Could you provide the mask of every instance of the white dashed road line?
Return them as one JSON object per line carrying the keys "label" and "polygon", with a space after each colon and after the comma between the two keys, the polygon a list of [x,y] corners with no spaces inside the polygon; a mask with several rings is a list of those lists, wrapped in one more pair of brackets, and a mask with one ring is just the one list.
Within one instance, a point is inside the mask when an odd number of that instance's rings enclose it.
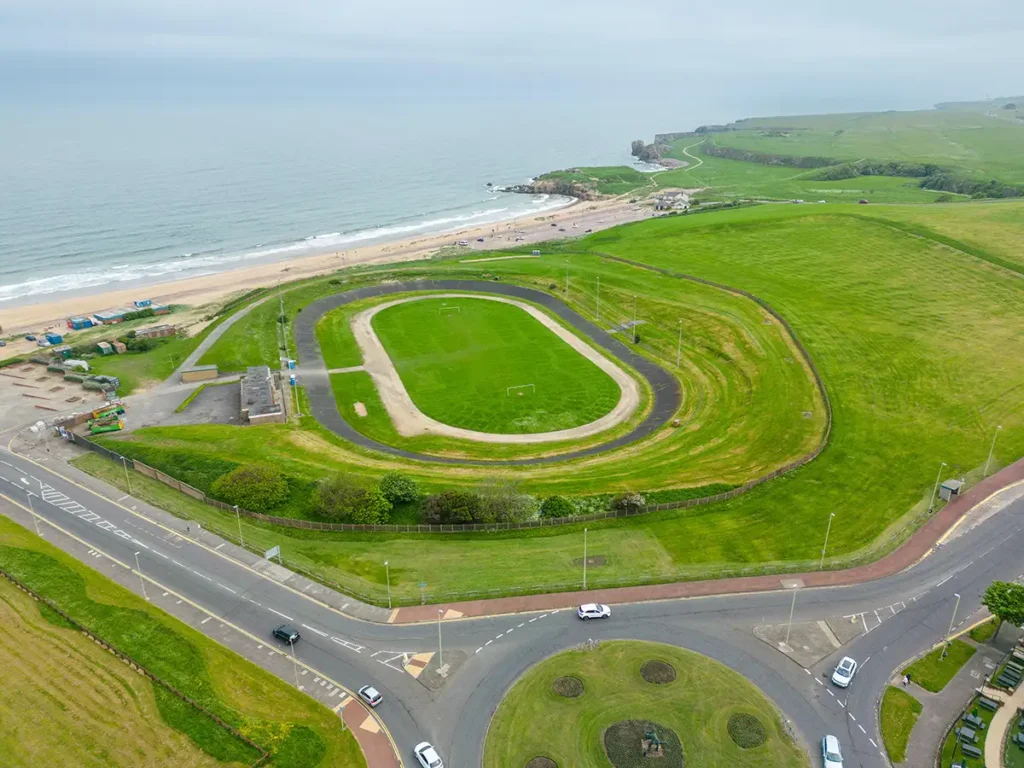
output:
{"label": "white dashed road line", "polygon": [[276,614],[289,621],[293,620],[292,617],[286,615],[272,608],[267,607],[267,609]]}
{"label": "white dashed road line", "polygon": [[303,627],[323,637],[328,637],[327,633],[315,628],[305,624],[302,624]]}

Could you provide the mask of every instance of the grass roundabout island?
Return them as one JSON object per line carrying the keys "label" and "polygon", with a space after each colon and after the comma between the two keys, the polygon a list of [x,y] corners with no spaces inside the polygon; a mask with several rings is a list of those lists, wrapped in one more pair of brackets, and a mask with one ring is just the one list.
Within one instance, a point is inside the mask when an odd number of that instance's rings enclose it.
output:
{"label": "grass roundabout island", "polygon": [[[508,692],[491,721],[484,749],[483,768],[536,765],[530,761],[542,756],[557,765],[578,768],[627,768],[652,764],[642,754],[641,740],[652,727],[663,744],[664,757],[653,761],[660,766],[698,765],[720,768],[809,766],[808,759],[787,734],[772,703],[743,677],[708,657],[678,647],[638,641],[614,641],[599,644],[591,650],[568,650],[547,659],[528,671]],[[673,668],[676,674],[674,681],[652,686],[640,671],[654,659]],[[756,721],[765,737],[760,745],[742,748],[734,740],[730,723],[744,723],[748,734]],[[574,677],[583,682],[583,694],[572,699],[557,694],[556,681]]]}

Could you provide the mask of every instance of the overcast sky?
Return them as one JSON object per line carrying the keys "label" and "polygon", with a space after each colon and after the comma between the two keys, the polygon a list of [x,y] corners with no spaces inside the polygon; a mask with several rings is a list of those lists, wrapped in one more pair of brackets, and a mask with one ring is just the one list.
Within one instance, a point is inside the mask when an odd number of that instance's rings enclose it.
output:
{"label": "overcast sky", "polygon": [[[702,90],[773,91],[780,105],[819,98],[824,106],[874,98],[880,102],[863,106],[926,106],[935,100],[1021,94],[1024,90],[1024,4],[1021,0],[851,0],[839,3],[816,0],[732,0],[728,3],[698,3],[685,0],[430,0],[379,0],[357,3],[339,0],[0,0],[0,54],[8,61],[90,57],[114,62],[142,58],[169,66],[237,67],[241,61],[263,72],[357,71],[385,83],[434,75],[469,82],[527,82],[540,93],[546,83],[600,90],[606,82],[613,93],[634,83],[638,89],[699,83]],[[16,67],[1,78],[31,77],[33,70]]]}

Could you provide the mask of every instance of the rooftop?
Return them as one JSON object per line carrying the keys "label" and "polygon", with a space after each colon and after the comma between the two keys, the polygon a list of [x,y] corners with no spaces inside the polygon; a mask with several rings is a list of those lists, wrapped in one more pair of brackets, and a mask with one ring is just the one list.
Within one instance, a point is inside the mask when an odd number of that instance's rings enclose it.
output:
{"label": "rooftop", "polygon": [[275,400],[274,391],[270,370],[268,366],[253,366],[248,368],[246,374],[241,381],[241,407],[243,411],[248,411],[250,417],[280,413],[282,409],[280,403]]}

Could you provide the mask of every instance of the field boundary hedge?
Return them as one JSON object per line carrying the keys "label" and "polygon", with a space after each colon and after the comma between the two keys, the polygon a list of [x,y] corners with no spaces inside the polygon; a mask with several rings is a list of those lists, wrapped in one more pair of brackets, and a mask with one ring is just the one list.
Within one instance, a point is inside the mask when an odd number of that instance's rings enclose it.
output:
{"label": "field boundary hedge", "polygon": [[255,768],[265,764],[270,757],[270,752],[254,742],[228,723],[155,674],[112,644],[94,633],[60,608],[51,601],[23,583],[0,567],[0,575],[38,602],[44,604],[88,638],[123,662],[132,670],[146,677],[214,722],[232,736],[260,753],[260,757],[254,762],[250,764],[250,768]]}

